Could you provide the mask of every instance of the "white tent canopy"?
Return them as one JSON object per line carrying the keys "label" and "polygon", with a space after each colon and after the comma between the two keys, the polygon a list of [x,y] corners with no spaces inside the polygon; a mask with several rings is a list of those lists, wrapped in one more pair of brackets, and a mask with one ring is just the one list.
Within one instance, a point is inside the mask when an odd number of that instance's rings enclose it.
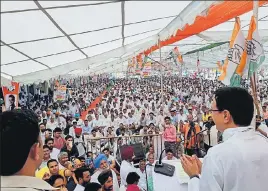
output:
{"label": "white tent canopy", "polygon": [[[171,36],[179,29],[184,27],[186,23],[191,24],[198,15],[203,15],[212,4],[219,3],[219,1],[128,1],[124,2],[114,1],[1,1],[1,77],[9,78],[24,83],[29,83],[41,81],[51,78],[77,71],[76,73],[82,72],[87,69],[92,73],[96,73],[125,71],[127,67],[127,59],[149,48],[157,43],[159,38],[164,40]],[[228,41],[233,27],[233,19],[230,22],[224,23],[204,32],[173,44],[173,46],[178,45],[181,52],[184,53],[201,47],[209,43],[224,41]],[[259,10],[259,19],[264,17],[263,21],[259,22],[259,29],[268,29],[267,11],[268,7],[261,7]],[[249,22],[252,12],[241,16],[242,26],[246,26]],[[172,47],[168,46],[161,49],[164,53],[170,51]],[[217,35],[219,31],[228,31],[221,35]],[[265,40],[268,34],[264,32],[262,36]],[[209,63],[214,62],[214,60],[208,60]]]}

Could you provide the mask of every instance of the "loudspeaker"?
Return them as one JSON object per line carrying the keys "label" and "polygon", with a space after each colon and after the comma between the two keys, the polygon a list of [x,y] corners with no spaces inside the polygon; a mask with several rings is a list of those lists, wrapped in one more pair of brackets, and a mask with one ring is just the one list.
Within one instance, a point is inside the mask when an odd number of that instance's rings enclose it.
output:
{"label": "loudspeaker", "polygon": [[121,154],[124,153],[124,150],[130,148],[128,147],[132,147],[133,148],[135,157],[134,162],[135,164],[135,161],[139,161],[138,162],[143,159],[145,159],[145,154],[143,148],[142,143],[135,143],[137,144],[125,145],[124,145],[119,148],[120,150],[121,159],[124,160],[125,160],[124,156]]}

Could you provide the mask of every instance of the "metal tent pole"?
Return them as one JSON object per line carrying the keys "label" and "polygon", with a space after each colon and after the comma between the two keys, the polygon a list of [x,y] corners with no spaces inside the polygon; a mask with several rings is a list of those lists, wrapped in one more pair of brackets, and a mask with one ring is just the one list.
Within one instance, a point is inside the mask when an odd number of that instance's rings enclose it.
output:
{"label": "metal tent pole", "polygon": [[160,66],[160,74],[161,72],[160,76],[161,90],[161,102],[163,105],[163,68],[161,61],[162,62],[161,48],[160,41],[160,37],[158,40],[159,51],[160,57],[160,61],[159,62],[161,63]]}

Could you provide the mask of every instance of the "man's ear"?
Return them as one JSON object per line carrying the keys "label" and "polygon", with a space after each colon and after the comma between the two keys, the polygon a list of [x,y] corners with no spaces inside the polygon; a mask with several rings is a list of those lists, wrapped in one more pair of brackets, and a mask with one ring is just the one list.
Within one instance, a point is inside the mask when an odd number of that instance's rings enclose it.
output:
{"label": "man's ear", "polygon": [[229,123],[232,117],[231,116],[230,112],[226,110],[225,111],[224,109],[223,114],[224,123]]}
{"label": "man's ear", "polygon": [[33,144],[30,150],[30,156],[32,160],[39,160],[40,159],[39,152],[40,147],[40,143],[39,142],[34,144]]}

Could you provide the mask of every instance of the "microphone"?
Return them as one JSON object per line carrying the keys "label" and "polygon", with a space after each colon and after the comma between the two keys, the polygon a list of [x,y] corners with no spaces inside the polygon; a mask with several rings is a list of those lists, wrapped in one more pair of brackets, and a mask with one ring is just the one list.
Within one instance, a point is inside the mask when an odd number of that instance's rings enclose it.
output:
{"label": "microphone", "polygon": [[172,177],[174,174],[175,170],[175,166],[165,163],[162,163],[162,156],[163,152],[167,149],[163,149],[161,153],[158,161],[155,165],[154,170],[155,173],[157,173],[167,176]]}

